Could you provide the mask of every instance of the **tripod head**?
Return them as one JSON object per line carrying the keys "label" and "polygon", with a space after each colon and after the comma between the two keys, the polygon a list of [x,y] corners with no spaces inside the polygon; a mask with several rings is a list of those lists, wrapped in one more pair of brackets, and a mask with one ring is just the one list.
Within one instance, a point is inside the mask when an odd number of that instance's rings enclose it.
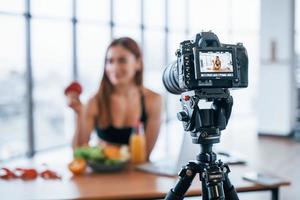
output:
{"label": "tripod head", "polygon": [[[233,99],[230,94],[228,89],[199,89],[182,93],[180,100],[182,105],[182,110],[177,115],[178,119],[183,122],[184,130],[190,132],[192,138],[192,142],[196,144],[210,144],[219,143],[220,139],[220,135],[221,131],[225,129],[230,117],[233,104]],[[213,102],[210,108],[201,109],[198,104],[201,99],[205,100],[208,102]]]}

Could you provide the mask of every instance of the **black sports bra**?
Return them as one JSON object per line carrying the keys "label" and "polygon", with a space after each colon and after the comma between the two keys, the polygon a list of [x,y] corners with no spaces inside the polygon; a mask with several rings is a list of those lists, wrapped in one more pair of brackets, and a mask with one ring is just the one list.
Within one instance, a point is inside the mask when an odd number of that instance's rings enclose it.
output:
{"label": "black sports bra", "polygon": [[[118,144],[129,144],[129,139],[131,134],[133,130],[133,127],[129,127],[117,128],[112,125],[110,125],[106,128],[104,129],[100,129],[102,128],[98,127],[98,119],[96,116],[95,123],[95,127],[98,137],[108,142]],[[145,126],[147,119],[147,117],[145,107],[144,97],[142,94],[141,98],[142,114],[141,112],[140,120]]]}

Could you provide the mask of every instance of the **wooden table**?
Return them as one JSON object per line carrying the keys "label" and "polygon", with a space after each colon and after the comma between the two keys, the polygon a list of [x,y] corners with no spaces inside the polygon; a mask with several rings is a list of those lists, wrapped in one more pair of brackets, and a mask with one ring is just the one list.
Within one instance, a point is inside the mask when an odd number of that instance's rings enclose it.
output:
{"label": "wooden table", "polygon": [[[33,181],[11,180],[0,180],[0,199],[76,199],[144,199],[163,198],[166,194],[176,183],[177,177],[173,177],[159,176],[134,170],[130,167],[123,171],[115,173],[105,174],[86,173],[84,175],[73,177],[67,169],[66,164],[57,169],[63,176],[62,180],[43,180],[39,178]],[[266,186],[258,185],[244,180],[240,177],[246,172],[251,170],[244,166],[231,166],[230,178],[239,193],[240,192],[259,191],[268,190],[272,192],[272,200],[278,200],[278,192],[280,187],[289,185],[290,183],[283,180],[279,185]],[[186,196],[196,196],[201,195],[201,184],[198,178],[195,178]]]}

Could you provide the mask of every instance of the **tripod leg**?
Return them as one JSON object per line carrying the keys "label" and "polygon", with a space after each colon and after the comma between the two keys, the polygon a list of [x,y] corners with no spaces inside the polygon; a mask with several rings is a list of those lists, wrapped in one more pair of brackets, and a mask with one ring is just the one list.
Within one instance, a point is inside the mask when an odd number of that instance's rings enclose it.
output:
{"label": "tripod leg", "polygon": [[202,187],[202,200],[208,200],[209,198],[208,193],[208,189],[206,184],[205,181],[201,181]]}
{"label": "tripod leg", "polygon": [[230,171],[229,167],[227,165],[223,167],[227,170],[224,172],[225,180],[223,182],[223,186],[225,195],[225,199],[228,200],[239,200],[237,193],[233,185],[232,185],[228,176],[228,174]]}
{"label": "tripod leg", "polygon": [[179,174],[179,178],[180,177],[176,184],[174,188],[169,191],[165,198],[165,200],[181,200],[184,198],[184,194],[186,193],[190,186],[196,174],[196,171],[191,168],[193,167],[189,167],[189,164],[181,170]]}

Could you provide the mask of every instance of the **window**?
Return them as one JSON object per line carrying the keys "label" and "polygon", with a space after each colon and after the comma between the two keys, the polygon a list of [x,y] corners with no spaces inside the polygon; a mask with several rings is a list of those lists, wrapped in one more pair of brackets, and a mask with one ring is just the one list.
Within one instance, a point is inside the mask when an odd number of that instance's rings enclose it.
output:
{"label": "window", "polygon": [[105,52],[110,40],[109,27],[99,25],[89,24],[82,24],[80,23],[78,27],[78,36],[77,40],[78,44],[78,55],[79,79],[83,86],[84,86],[83,90],[82,99],[84,102],[95,93],[99,86],[102,77],[104,66],[104,60]]}
{"label": "window", "polygon": [[24,19],[18,16],[1,16],[0,19],[1,28],[0,37],[0,92],[1,93],[0,98],[0,161],[12,157],[26,154],[27,149],[26,102],[26,93],[25,48],[25,36]]}
{"label": "window", "polygon": [[140,44],[141,44],[141,33],[140,29],[136,28],[133,28],[125,26],[116,26],[114,29],[114,33],[113,37],[115,38],[122,37],[126,37],[124,36],[130,37],[132,38]]}
{"label": "window", "polygon": [[37,19],[32,19],[32,54],[33,78],[34,86],[33,90],[34,96],[34,106],[35,134],[37,149],[42,149],[63,144],[68,143],[66,135],[64,120],[64,112],[66,108],[66,103],[64,95],[64,87],[70,82],[71,78],[71,24],[64,21],[60,21]]}
{"label": "window", "polygon": [[189,10],[189,17],[190,23],[191,33],[195,33],[199,32],[203,30],[206,31],[213,30],[214,32],[219,31],[227,31],[230,26],[230,19],[231,13],[229,10],[229,6],[230,4],[228,0],[218,1],[219,0],[201,1],[196,0],[192,0],[190,1]]}
{"label": "window", "polygon": [[189,1],[183,0],[171,0],[173,1],[168,1],[170,2],[168,6],[169,10],[168,14],[168,23],[171,30],[171,32],[177,30],[181,30],[181,31],[186,29],[189,22],[187,22],[188,19],[186,11],[189,3]]}
{"label": "window", "polygon": [[144,64],[146,69],[149,70],[154,70],[154,69],[162,71],[165,66],[165,47],[164,49],[165,43],[165,35],[164,31],[160,30],[156,31],[157,30],[152,31],[147,29],[145,32],[145,36],[144,56]]}
{"label": "window", "polygon": [[295,49],[298,63],[298,67],[300,63],[299,57],[300,59],[300,0],[296,0],[295,5],[296,3],[295,10]]}
{"label": "window", "polygon": [[122,25],[124,26],[137,28],[140,25],[141,21],[141,14],[140,7],[141,9],[140,2],[142,1],[138,0],[131,0],[127,1],[121,0],[114,0],[114,12],[113,10],[114,17],[113,15],[116,25]]}
{"label": "window", "polygon": [[[236,32],[240,32],[243,31],[244,33],[251,32],[256,32],[256,35],[259,29],[260,9],[260,1],[258,0],[251,1],[243,0],[230,0],[232,1],[231,6],[231,12],[230,17],[232,22],[230,23],[232,26],[232,30]],[[248,14],[251,13],[251,16]]]}
{"label": "window", "polygon": [[[296,68],[297,72],[296,75],[296,79],[299,89],[300,83],[300,0],[296,0],[295,3],[295,39],[295,56]],[[299,94],[298,95],[299,97]],[[299,99],[298,100],[299,102]],[[299,119],[299,116],[298,117]]]}
{"label": "window", "polygon": [[1,0],[0,3],[0,12],[13,13],[17,13],[19,14],[24,12],[24,10],[25,4],[24,6],[25,1],[23,0]]}
{"label": "window", "polygon": [[42,17],[61,18],[71,18],[72,12],[72,1],[70,0],[31,0],[31,9],[33,17]]}
{"label": "window", "polygon": [[144,22],[146,29],[150,29],[148,28],[155,29],[160,28],[160,29],[164,28],[166,22],[165,21],[165,1],[167,0],[144,0],[144,11],[143,9],[144,15]]}
{"label": "window", "polygon": [[110,1],[108,0],[77,0],[77,15],[80,22],[83,21],[88,21],[99,22],[108,23],[110,19]]}

